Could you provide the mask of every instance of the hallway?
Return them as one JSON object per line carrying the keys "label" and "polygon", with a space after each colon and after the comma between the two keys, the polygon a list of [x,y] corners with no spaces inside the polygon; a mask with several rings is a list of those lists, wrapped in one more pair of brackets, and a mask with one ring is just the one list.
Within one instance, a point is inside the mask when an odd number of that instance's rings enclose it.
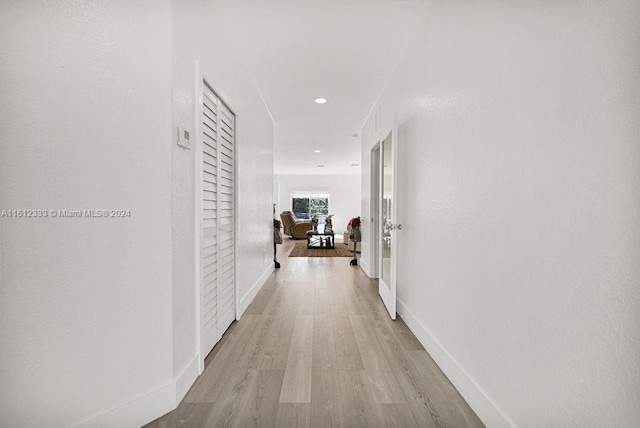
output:
{"label": "hallway", "polygon": [[481,422],[435,364],[402,320],[391,321],[377,293],[377,282],[368,278],[359,267],[349,266],[349,258],[291,258],[287,256],[294,242],[286,238],[284,244],[278,247],[278,259],[283,267],[275,271],[239,321],[232,325],[206,360],[207,367],[176,410],[148,424],[146,428],[247,426],[280,427],[308,426],[317,427],[482,427]]}

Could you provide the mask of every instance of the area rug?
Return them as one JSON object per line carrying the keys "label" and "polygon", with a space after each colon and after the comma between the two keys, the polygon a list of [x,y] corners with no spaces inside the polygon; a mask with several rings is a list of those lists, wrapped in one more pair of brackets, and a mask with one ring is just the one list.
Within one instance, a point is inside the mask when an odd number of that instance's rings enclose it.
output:
{"label": "area rug", "polygon": [[353,252],[348,249],[348,246],[343,243],[336,243],[334,249],[323,249],[318,248],[308,249],[306,240],[298,242],[296,242],[288,257],[353,257]]}

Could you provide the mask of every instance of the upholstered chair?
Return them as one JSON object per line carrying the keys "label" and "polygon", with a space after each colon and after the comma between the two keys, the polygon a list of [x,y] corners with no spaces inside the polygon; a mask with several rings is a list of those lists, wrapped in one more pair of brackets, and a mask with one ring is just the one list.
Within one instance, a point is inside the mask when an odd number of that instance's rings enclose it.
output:
{"label": "upholstered chair", "polygon": [[312,224],[311,220],[296,221],[294,214],[290,211],[283,211],[280,216],[281,216],[284,232],[284,234],[288,235],[295,239],[306,239],[307,237],[306,232],[312,229]]}

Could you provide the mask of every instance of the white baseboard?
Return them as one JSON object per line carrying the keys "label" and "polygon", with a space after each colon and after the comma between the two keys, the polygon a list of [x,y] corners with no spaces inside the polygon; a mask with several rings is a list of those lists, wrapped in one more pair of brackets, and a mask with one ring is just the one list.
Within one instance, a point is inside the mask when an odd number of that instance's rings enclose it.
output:
{"label": "white baseboard", "polygon": [[194,355],[192,359],[185,367],[181,373],[176,377],[175,381],[151,392],[121,405],[97,416],[76,425],[76,427],[87,428],[126,427],[137,427],[142,426],[175,409],[182,400],[199,375],[198,355]]}
{"label": "white baseboard", "polygon": [[498,428],[510,428],[516,426],[514,422],[500,411],[482,389],[465,371],[432,335],[424,325],[414,316],[401,299],[397,299],[397,312],[405,323],[418,339],[436,363],[487,427]]}
{"label": "white baseboard", "polygon": [[260,289],[266,282],[274,270],[274,264],[270,262],[269,266],[251,287],[247,293],[243,296],[242,296],[238,302],[236,312],[236,319],[239,320],[248,307],[255,297]]}
{"label": "white baseboard", "polygon": [[199,365],[200,354],[196,354],[175,379],[175,401],[177,406],[183,399],[200,374]]}
{"label": "white baseboard", "polygon": [[361,268],[369,278],[373,278],[372,277],[370,273],[370,268],[368,264],[361,258],[360,257],[359,262]]}
{"label": "white baseboard", "polygon": [[140,427],[150,422],[176,408],[177,404],[175,401],[176,393],[175,385],[170,383],[149,393],[139,397],[74,426],[85,428],[128,427]]}

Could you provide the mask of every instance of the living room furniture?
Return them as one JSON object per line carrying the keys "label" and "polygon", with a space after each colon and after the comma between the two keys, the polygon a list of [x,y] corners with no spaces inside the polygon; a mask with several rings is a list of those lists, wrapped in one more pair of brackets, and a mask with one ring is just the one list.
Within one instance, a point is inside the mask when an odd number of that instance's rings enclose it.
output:
{"label": "living room furniture", "polygon": [[[351,235],[354,234],[355,241],[360,241],[360,217],[355,218],[351,219],[346,229],[343,233],[343,243],[347,245],[349,250],[358,252],[354,240],[351,239]],[[357,227],[356,226],[357,231],[352,229],[351,222],[355,222]]]}
{"label": "living room furniture", "polygon": [[358,264],[356,253],[357,253],[357,243],[362,240],[360,228],[361,224],[361,220],[359,216],[351,219],[347,226],[348,237],[345,232],[345,239],[348,238],[348,242],[354,247],[352,249],[350,245],[349,247],[353,252],[353,258],[350,263],[350,265],[354,266]]}
{"label": "living room furniture", "polygon": [[307,240],[307,249],[316,248],[333,249],[335,241],[334,237],[334,233],[331,229],[325,230],[323,227],[318,230],[310,230],[306,232]]}
{"label": "living room furniture", "polygon": [[347,248],[351,251],[355,250],[354,249],[354,242],[350,240],[350,232],[351,231],[347,230],[343,232],[343,243],[349,247]]}
{"label": "living room furniture", "polygon": [[[278,220],[274,218],[273,220],[274,234],[274,262],[275,268],[280,268],[281,266],[279,262],[277,260],[277,244],[282,244],[283,242],[281,232],[281,221]],[[274,215],[275,213],[275,203],[274,205]]]}
{"label": "living room furniture", "polygon": [[284,234],[288,235],[292,238],[297,239],[306,239],[307,237],[306,232],[312,229],[312,225],[311,220],[296,220],[293,212],[289,211],[283,211],[280,216],[281,216]]}

